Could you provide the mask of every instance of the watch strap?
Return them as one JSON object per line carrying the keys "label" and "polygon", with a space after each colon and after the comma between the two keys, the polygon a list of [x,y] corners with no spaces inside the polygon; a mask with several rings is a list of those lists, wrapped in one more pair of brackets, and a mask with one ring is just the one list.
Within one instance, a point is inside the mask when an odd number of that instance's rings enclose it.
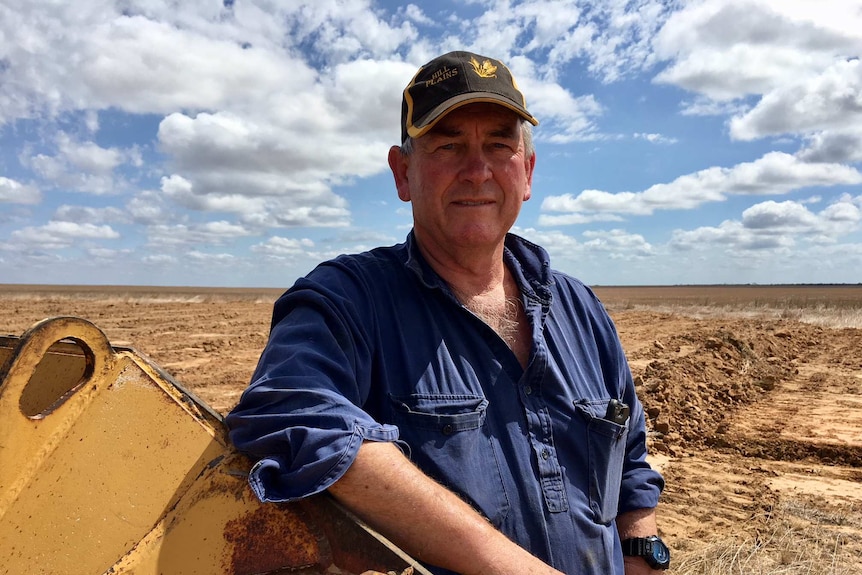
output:
{"label": "watch strap", "polygon": [[649,538],[643,537],[637,537],[633,538],[629,538],[621,541],[622,553],[627,556],[640,557],[645,557],[651,553],[652,542]]}

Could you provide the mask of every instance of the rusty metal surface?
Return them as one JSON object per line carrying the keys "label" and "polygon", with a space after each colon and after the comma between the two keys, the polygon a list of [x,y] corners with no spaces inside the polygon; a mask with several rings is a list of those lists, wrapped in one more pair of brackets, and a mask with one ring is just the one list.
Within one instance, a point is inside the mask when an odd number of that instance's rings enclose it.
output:
{"label": "rusty metal surface", "polygon": [[55,318],[38,323],[21,337],[0,337],[0,512],[0,574],[142,574],[179,575],[227,573],[245,575],[269,573],[324,574],[401,571],[410,567],[419,574],[428,572],[385,539],[339,508],[325,495],[290,504],[260,504],[246,482],[250,462],[229,445],[221,418],[146,358],[129,348],[113,348],[99,328],[80,318]]}

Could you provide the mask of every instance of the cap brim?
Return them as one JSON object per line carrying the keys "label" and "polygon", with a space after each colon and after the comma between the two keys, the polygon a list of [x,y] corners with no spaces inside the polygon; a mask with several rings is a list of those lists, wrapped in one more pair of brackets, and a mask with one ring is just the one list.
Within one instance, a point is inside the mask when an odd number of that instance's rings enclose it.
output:
{"label": "cap brim", "polygon": [[500,105],[514,112],[533,125],[538,125],[539,121],[524,108],[514,104],[508,98],[492,92],[473,92],[452,97],[436,107],[417,123],[407,126],[407,134],[412,138],[420,137],[432,129],[437,122],[448,113],[458,108],[468,104],[486,102]]}

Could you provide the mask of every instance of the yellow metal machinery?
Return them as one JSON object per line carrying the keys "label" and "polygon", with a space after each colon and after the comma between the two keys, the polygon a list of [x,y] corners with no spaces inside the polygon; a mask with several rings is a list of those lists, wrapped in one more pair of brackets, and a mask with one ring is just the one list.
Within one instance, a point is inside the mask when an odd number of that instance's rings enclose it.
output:
{"label": "yellow metal machinery", "polygon": [[260,504],[246,483],[250,462],[229,445],[222,418],[143,355],[130,348],[112,347],[101,329],[80,318],[62,317],[40,321],[20,337],[0,337],[0,574],[81,575],[133,574],[148,575],[358,574],[367,571],[429,573],[399,549],[336,505],[328,496],[319,496],[291,504]]}

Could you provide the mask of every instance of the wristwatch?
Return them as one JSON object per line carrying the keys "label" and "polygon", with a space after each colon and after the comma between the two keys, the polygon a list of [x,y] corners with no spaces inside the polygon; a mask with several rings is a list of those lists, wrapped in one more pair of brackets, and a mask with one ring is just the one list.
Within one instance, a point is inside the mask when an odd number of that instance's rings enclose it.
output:
{"label": "wristwatch", "polygon": [[656,535],[648,537],[638,537],[626,539],[621,542],[623,555],[637,557],[643,557],[652,569],[665,570],[669,568],[670,562],[670,552],[668,546]]}

